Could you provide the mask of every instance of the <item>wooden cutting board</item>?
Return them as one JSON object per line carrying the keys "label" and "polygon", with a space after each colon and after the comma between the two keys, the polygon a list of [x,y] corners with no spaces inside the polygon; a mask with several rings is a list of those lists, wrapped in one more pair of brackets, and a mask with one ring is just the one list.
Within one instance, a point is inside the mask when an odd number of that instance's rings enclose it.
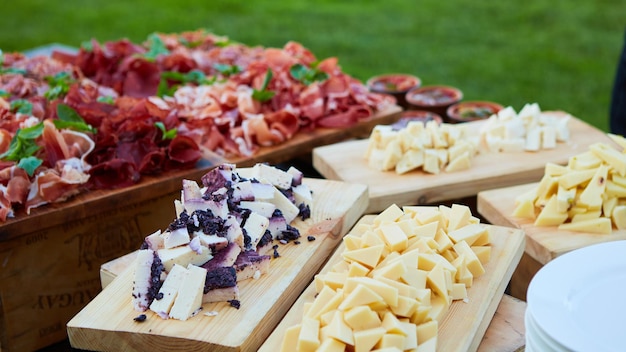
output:
{"label": "wooden cutting board", "polygon": [[[509,280],[523,253],[524,243],[524,233],[517,229],[489,225],[491,229],[492,239],[492,250],[491,259],[485,266],[486,273],[482,276],[475,279],[472,287],[468,289],[468,304],[461,301],[455,301],[439,327],[438,344],[437,351],[448,352],[455,352],[476,351],[494,315]],[[307,288],[259,350],[259,352],[274,352],[280,349],[285,330],[289,327],[301,322],[302,313],[305,302],[313,302],[316,293],[313,282]],[[342,243],[320,272],[324,273],[330,271],[333,265],[342,259],[341,254],[345,248]],[[370,224],[375,216],[367,214],[359,222]]]}
{"label": "wooden cutting board", "polygon": [[126,204],[130,201],[138,203],[151,200],[161,196],[177,193],[180,189],[181,179],[188,179],[198,181],[207,172],[216,166],[226,162],[235,164],[239,167],[248,167],[260,162],[276,164],[288,161],[298,156],[310,155],[314,147],[334,143],[352,138],[367,137],[375,125],[393,123],[399,118],[402,110],[399,106],[394,105],[363,120],[348,128],[320,128],[309,131],[300,131],[291,139],[286,142],[275,146],[263,147],[254,155],[225,158],[210,152],[204,152],[203,157],[194,169],[172,171],[156,176],[150,176],[144,175],[139,183],[126,188],[109,190],[97,190],[78,195],[65,202],[45,206],[33,209],[30,215],[21,214],[0,224],[0,240],[6,240],[19,237],[39,229],[64,224],[70,221],[80,219],[91,215],[95,212],[103,212],[117,209],[120,204]]}
{"label": "wooden cutting board", "polygon": [[[416,170],[400,176],[393,171],[381,172],[369,167],[364,156],[368,143],[368,139],[351,141],[315,148],[313,152],[313,167],[326,178],[369,185],[370,204],[365,213],[378,213],[393,203],[404,205],[426,204],[475,196],[479,191],[538,181],[543,176],[545,163],[550,162],[566,165],[569,157],[588,150],[589,145],[598,142],[613,143],[604,132],[576,118],[572,118],[569,123],[571,137],[569,143],[559,143],[555,149],[537,152],[501,153],[481,153],[473,157],[471,169],[450,173],[442,172],[436,175]],[[477,121],[465,123],[470,134],[478,135],[481,127],[486,121]],[[551,112],[556,115],[563,112]]]}
{"label": "wooden cutting board", "polygon": [[[304,182],[312,189],[314,198],[311,218],[304,221],[299,220],[291,224],[299,229],[302,236],[301,244],[280,245],[278,249],[280,257],[271,259],[269,272],[257,280],[245,280],[239,284],[241,307],[236,309],[223,302],[204,305],[202,312],[186,321],[163,320],[151,312],[147,312],[148,320],[139,324],[132,319],[141,314],[134,310],[131,304],[131,297],[134,266],[133,264],[107,286],[92,301],[70,320],[67,326],[68,337],[72,346],[79,349],[105,351],[136,351],[157,350],[180,351],[247,351],[256,350],[270,333],[338,244],[342,238],[360,217],[367,206],[368,199],[366,186],[326,180],[305,178]],[[210,317],[202,313],[216,310],[218,316]],[[307,235],[314,235],[317,240],[307,241]]]}
{"label": "wooden cutting board", "polygon": [[535,220],[511,216],[515,208],[515,198],[521,194],[535,187],[537,183],[527,184],[491,190],[479,192],[477,198],[477,211],[492,224],[518,228],[524,231],[526,235],[526,242],[525,253],[540,263],[544,265],[560,255],[586,246],[603,242],[621,240],[626,239],[626,230],[615,230],[610,234],[594,234],[559,230],[555,227],[537,227],[533,225]]}

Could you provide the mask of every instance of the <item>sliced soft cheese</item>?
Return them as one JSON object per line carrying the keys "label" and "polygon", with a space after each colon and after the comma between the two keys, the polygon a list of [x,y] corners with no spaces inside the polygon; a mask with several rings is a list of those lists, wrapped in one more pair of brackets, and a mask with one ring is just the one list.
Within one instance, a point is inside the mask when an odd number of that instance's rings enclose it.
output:
{"label": "sliced soft cheese", "polygon": [[169,249],[161,249],[157,251],[166,271],[169,272],[176,263],[185,267],[190,264],[199,265],[206,263],[212,256],[211,252],[206,246],[200,246],[199,253],[195,251],[188,245],[185,245]]}
{"label": "sliced soft cheese", "polygon": [[189,271],[183,266],[175,264],[168,274],[159,291],[157,298],[155,298],[150,306],[150,309],[161,317],[165,319],[169,317],[169,313],[172,306],[184,281],[187,276]]}
{"label": "sliced soft cheese", "polygon": [[171,318],[181,320],[186,320],[201,308],[204,286],[206,280],[207,270],[201,267],[189,264],[187,268],[188,272],[178,292],[178,294],[170,311],[169,316]]}

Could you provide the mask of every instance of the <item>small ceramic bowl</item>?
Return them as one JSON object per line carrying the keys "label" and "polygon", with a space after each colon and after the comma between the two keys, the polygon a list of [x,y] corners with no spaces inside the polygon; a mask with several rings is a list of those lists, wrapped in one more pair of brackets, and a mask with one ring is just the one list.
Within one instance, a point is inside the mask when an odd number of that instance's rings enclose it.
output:
{"label": "small ceramic bowl", "polygon": [[408,122],[413,121],[421,121],[425,123],[431,121],[435,121],[439,124],[443,123],[442,117],[432,112],[423,110],[406,110],[401,113],[401,116],[399,120],[392,124],[392,129],[399,130],[407,126]]}
{"label": "small ceramic bowl", "polygon": [[504,107],[498,103],[487,101],[465,101],[454,104],[447,109],[447,116],[451,123],[459,123],[480,120],[488,118],[494,114],[498,113]]}
{"label": "small ceramic bowl", "polygon": [[373,92],[387,94],[394,96],[396,98],[397,104],[405,108],[408,107],[405,98],[406,93],[411,89],[421,86],[421,79],[418,77],[413,75],[400,73],[391,73],[389,74],[377,75],[367,80],[366,84],[369,90]]}
{"label": "small ceramic bowl", "polygon": [[422,110],[433,112],[443,118],[444,122],[447,122],[447,118],[446,114],[448,107],[460,101],[463,97],[462,91],[454,87],[442,85],[431,85],[411,89],[406,94],[405,98],[408,104],[409,109]]}

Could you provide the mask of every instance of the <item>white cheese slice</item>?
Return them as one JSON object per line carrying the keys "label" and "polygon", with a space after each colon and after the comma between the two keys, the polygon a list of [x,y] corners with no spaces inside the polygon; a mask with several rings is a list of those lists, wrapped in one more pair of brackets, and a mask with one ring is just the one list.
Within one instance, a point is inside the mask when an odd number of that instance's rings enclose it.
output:
{"label": "white cheese slice", "polygon": [[274,196],[271,201],[277,208],[281,210],[282,213],[288,224],[292,222],[296,218],[299,213],[299,209],[281,192],[277,188],[274,191]]}
{"label": "white cheese slice", "polygon": [[167,272],[169,272],[175,264],[186,266],[190,264],[199,265],[206,263],[212,256],[211,252],[208,247],[200,246],[201,253],[198,253],[192,249],[189,245],[186,245],[168,249],[159,249],[157,252]]}
{"label": "white cheese slice", "polygon": [[258,201],[241,201],[239,205],[241,208],[250,210],[251,211],[267,218],[271,217],[276,207],[273,203],[262,201]]}
{"label": "white cheese slice", "polygon": [[206,279],[207,270],[201,267],[190,265],[187,267],[188,273],[183,282],[169,314],[170,318],[181,320],[186,320],[192,316],[197,311],[201,308],[204,286]]}
{"label": "white cheese slice", "polygon": [[183,266],[175,264],[168,274],[159,292],[160,299],[155,299],[150,306],[150,309],[161,317],[165,319],[169,317],[169,313],[183,283],[188,274],[188,270]]}
{"label": "white cheese slice", "polygon": [[154,258],[154,251],[150,249],[144,249],[137,252],[136,262],[134,275],[132,295],[132,301],[134,309],[138,311],[146,311],[149,307],[150,303],[150,298],[148,295],[151,285],[151,269]]}
{"label": "white cheese slice", "polygon": [[251,248],[255,248],[267,229],[269,224],[269,219],[266,217],[258,214],[253,211],[247,218],[243,227],[247,234],[250,238],[250,242]]}
{"label": "white cheese slice", "polygon": [[164,248],[172,248],[190,243],[190,236],[186,227],[182,227],[171,231],[167,231],[162,234]]}
{"label": "white cheese slice", "polygon": [[290,174],[280,169],[270,165],[262,163],[256,163],[253,168],[253,174],[255,178],[261,182],[270,184],[277,187],[285,190],[291,188],[293,176]]}

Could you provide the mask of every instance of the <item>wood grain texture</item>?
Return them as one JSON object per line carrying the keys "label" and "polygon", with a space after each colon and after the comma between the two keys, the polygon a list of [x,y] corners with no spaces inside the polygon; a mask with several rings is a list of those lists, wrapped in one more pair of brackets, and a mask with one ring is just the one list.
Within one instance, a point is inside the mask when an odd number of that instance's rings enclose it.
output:
{"label": "wood grain texture", "polygon": [[[438,346],[437,351],[454,352],[476,351],[490,323],[510,278],[523,253],[524,243],[524,233],[517,229],[489,225],[491,229],[492,239],[492,254],[491,259],[485,266],[486,274],[474,280],[474,284],[468,291],[469,302],[455,301],[439,327]],[[303,307],[306,302],[313,302],[315,295],[315,287],[312,283],[303,293],[259,350],[259,352],[274,352],[280,349],[285,330],[301,321]],[[334,264],[342,259],[341,254],[344,248],[342,242],[320,273],[328,272]],[[375,216],[369,215],[363,217],[359,222],[370,223]]]}
{"label": "wood grain texture", "polygon": [[224,158],[209,152],[205,152],[203,157],[194,169],[167,172],[158,176],[144,176],[138,184],[121,189],[109,190],[96,190],[78,195],[67,201],[56,204],[51,204],[32,210],[30,215],[22,214],[8,220],[0,225],[0,241],[13,238],[45,228],[66,223],[92,215],[94,211],[102,212],[114,209],[120,205],[130,202],[138,203],[179,191],[181,180],[186,179],[200,181],[201,176],[216,166],[226,162],[235,164],[239,167],[252,166],[260,161],[275,164],[285,162],[297,156],[310,154],[314,147],[333,143],[352,138],[367,136],[373,127],[379,124],[389,124],[395,122],[400,116],[402,109],[398,106],[392,106],[387,109],[376,114],[348,128],[321,128],[308,131],[301,131],[290,140],[280,145],[262,148],[254,155],[247,157]]}
{"label": "wood grain texture", "polygon": [[524,349],[525,345],[525,333],[524,316],[526,308],[526,302],[505,294],[500,302],[492,320],[478,348],[478,352],[516,352]]}
{"label": "wood grain texture", "polygon": [[[369,167],[364,156],[368,143],[368,139],[342,142],[332,145],[318,147],[313,150],[313,167],[326,178],[369,185],[370,195],[370,205],[365,213],[378,213],[394,203],[400,206],[405,205],[426,204],[476,195],[479,191],[504,187],[538,181],[543,176],[545,164],[551,162],[565,165],[570,157],[588,150],[589,145],[598,142],[613,143],[604,132],[576,118],[572,118],[569,123],[571,136],[570,142],[558,144],[555,149],[537,152],[501,153],[480,153],[473,158],[471,169],[450,173],[442,172],[436,175],[417,170],[399,176],[394,171],[382,172]],[[465,123],[470,134],[477,135],[485,121],[478,121]],[[556,115],[563,112],[551,112]]]}
{"label": "wood grain texture", "polygon": [[610,241],[622,240],[626,239],[626,230],[615,230],[610,234],[596,234],[558,230],[556,226],[546,227],[535,227],[533,219],[515,217],[511,215],[515,208],[515,198],[525,192],[536,186],[537,182],[479,192],[477,199],[477,211],[492,224],[518,228],[524,231],[526,235],[526,243],[525,252],[543,266],[558,256],[573,250],[594,244]]}
{"label": "wood grain texture", "polygon": [[[196,350],[225,351],[254,350],[263,342],[335,248],[341,239],[360,217],[367,206],[367,186],[326,180],[305,178],[304,182],[312,189],[314,197],[311,218],[304,221],[298,220],[291,224],[298,228],[303,237],[299,246],[293,243],[279,246],[280,257],[271,259],[269,272],[257,280],[246,280],[239,283],[241,308],[236,309],[223,302],[204,305],[201,314],[186,321],[164,320],[147,311],[148,319],[142,323],[135,323],[132,319],[141,313],[132,309],[131,300],[133,264],[114,280],[67,324],[68,337],[72,346],[79,349],[106,351],[137,351],[154,350],[183,351]],[[217,310],[218,316],[208,317],[202,313]],[[316,241],[306,241],[308,235],[316,236]]]}

